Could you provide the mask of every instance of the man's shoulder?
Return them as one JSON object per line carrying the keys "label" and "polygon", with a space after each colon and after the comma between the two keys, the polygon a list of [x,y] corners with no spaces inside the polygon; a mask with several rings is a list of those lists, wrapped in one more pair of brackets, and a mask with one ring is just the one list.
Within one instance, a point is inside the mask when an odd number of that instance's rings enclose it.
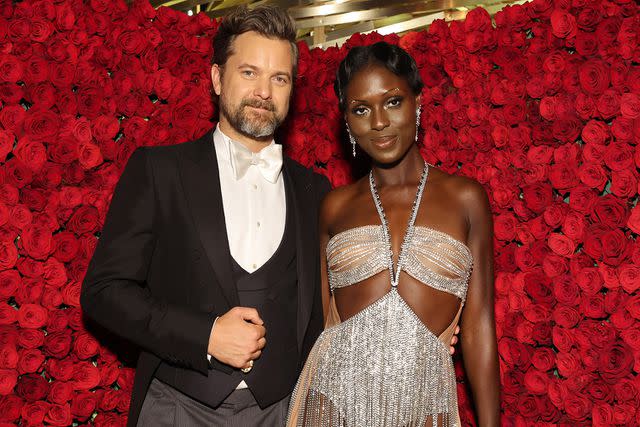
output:
{"label": "man's shoulder", "polygon": [[155,146],[147,146],[139,147],[138,150],[143,151],[148,158],[153,160],[172,159],[185,154],[198,157],[205,148],[212,147],[212,143],[207,144],[207,141],[212,142],[212,130],[210,130],[201,137],[191,141],[169,145]]}
{"label": "man's shoulder", "polygon": [[327,177],[317,172],[311,167],[307,167],[286,155],[284,157],[287,164],[287,168],[296,175],[303,177],[318,186],[325,187],[331,187]]}

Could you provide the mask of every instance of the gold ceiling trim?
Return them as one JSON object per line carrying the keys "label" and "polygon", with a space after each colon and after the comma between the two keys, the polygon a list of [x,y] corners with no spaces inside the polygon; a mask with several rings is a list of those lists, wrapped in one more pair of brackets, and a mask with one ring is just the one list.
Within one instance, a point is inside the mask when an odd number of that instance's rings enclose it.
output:
{"label": "gold ceiling trim", "polygon": [[425,28],[437,19],[452,20],[464,19],[468,11],[481,5],[492,15],[508,4],[523,4],[525,0],[362,0],[248,0],[150,0],[153,7],[166,6],[188,13],[204,12],[215,19],[227,14],[234,9],[242,5],[253,7],[264,4],[272,4],[285,8],[295,20],[299,39],[306,41],[310,47],[325,47],[343,44],[353,33],[365,33],[376,31],[384,35],[392,33],[401,34],[405,32]]}

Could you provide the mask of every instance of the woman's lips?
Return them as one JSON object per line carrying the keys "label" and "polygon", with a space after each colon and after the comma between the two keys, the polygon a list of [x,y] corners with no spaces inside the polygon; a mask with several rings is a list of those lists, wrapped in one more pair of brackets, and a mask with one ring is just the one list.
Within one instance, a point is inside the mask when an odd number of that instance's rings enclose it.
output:
{"label": "woman's lips", "polygon": [[388,147],[392,145],[396,142],[397,138],[397,136],[387,136],[383,137],[373,138],[372,141],[375,146],[382,149]]}

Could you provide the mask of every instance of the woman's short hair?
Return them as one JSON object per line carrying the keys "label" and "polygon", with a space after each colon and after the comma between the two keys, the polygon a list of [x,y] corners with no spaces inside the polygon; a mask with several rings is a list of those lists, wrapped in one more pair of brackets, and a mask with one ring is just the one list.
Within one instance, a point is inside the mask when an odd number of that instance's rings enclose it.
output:
{"label": "woman's short hair", "polygon": [[339,66],[334,84],[334,89],[339,101],[339,106],[342,112],[346,107],[346,88],[355,74],[367,66],[374,64],[383,66],[396,75],[405,79],[415,95],[420,94],[424,85],[421,78],[416,64],[413,58],[403,49],[397,46],[384,42],[378,42],[371,45],[354,47],[348,53]]}
{"label": "woman's short hair", "polygon": [[268,38],[287,41],[291,44],[293,64],[293,78],[297,73],[298,48],[296,42],[296,34],[295,23],[285,10],[274,6],[259,6],[249,10],[246,6],[240,6],[223,18],[214,38],[213,45],[214,50],[212,64],[216,64],[222,68],[226,63],[229,56],[233,53],[232,44],[236,37],[244,33],[252,31]]}

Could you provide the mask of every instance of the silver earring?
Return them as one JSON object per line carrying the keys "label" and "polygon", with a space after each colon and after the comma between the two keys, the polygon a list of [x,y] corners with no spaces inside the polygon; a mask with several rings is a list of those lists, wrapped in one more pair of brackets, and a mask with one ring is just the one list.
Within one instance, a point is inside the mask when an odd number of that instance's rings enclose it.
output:
{"label": "silver earring", "polygon": [[349,140],[352,146],[352,154],[355,159],[356,156],[356,141],[352,134],[351,133],[349,128],[347,124],[346,128],[348,133]]}
{"label": "silver earring", "polygon": [[422,109],[421,106],[418,106],[417,110],[416,108],[416,134],[415,138],[417,142],[418,139],[418,135],[420,126],[420,121],[421,113]]}

